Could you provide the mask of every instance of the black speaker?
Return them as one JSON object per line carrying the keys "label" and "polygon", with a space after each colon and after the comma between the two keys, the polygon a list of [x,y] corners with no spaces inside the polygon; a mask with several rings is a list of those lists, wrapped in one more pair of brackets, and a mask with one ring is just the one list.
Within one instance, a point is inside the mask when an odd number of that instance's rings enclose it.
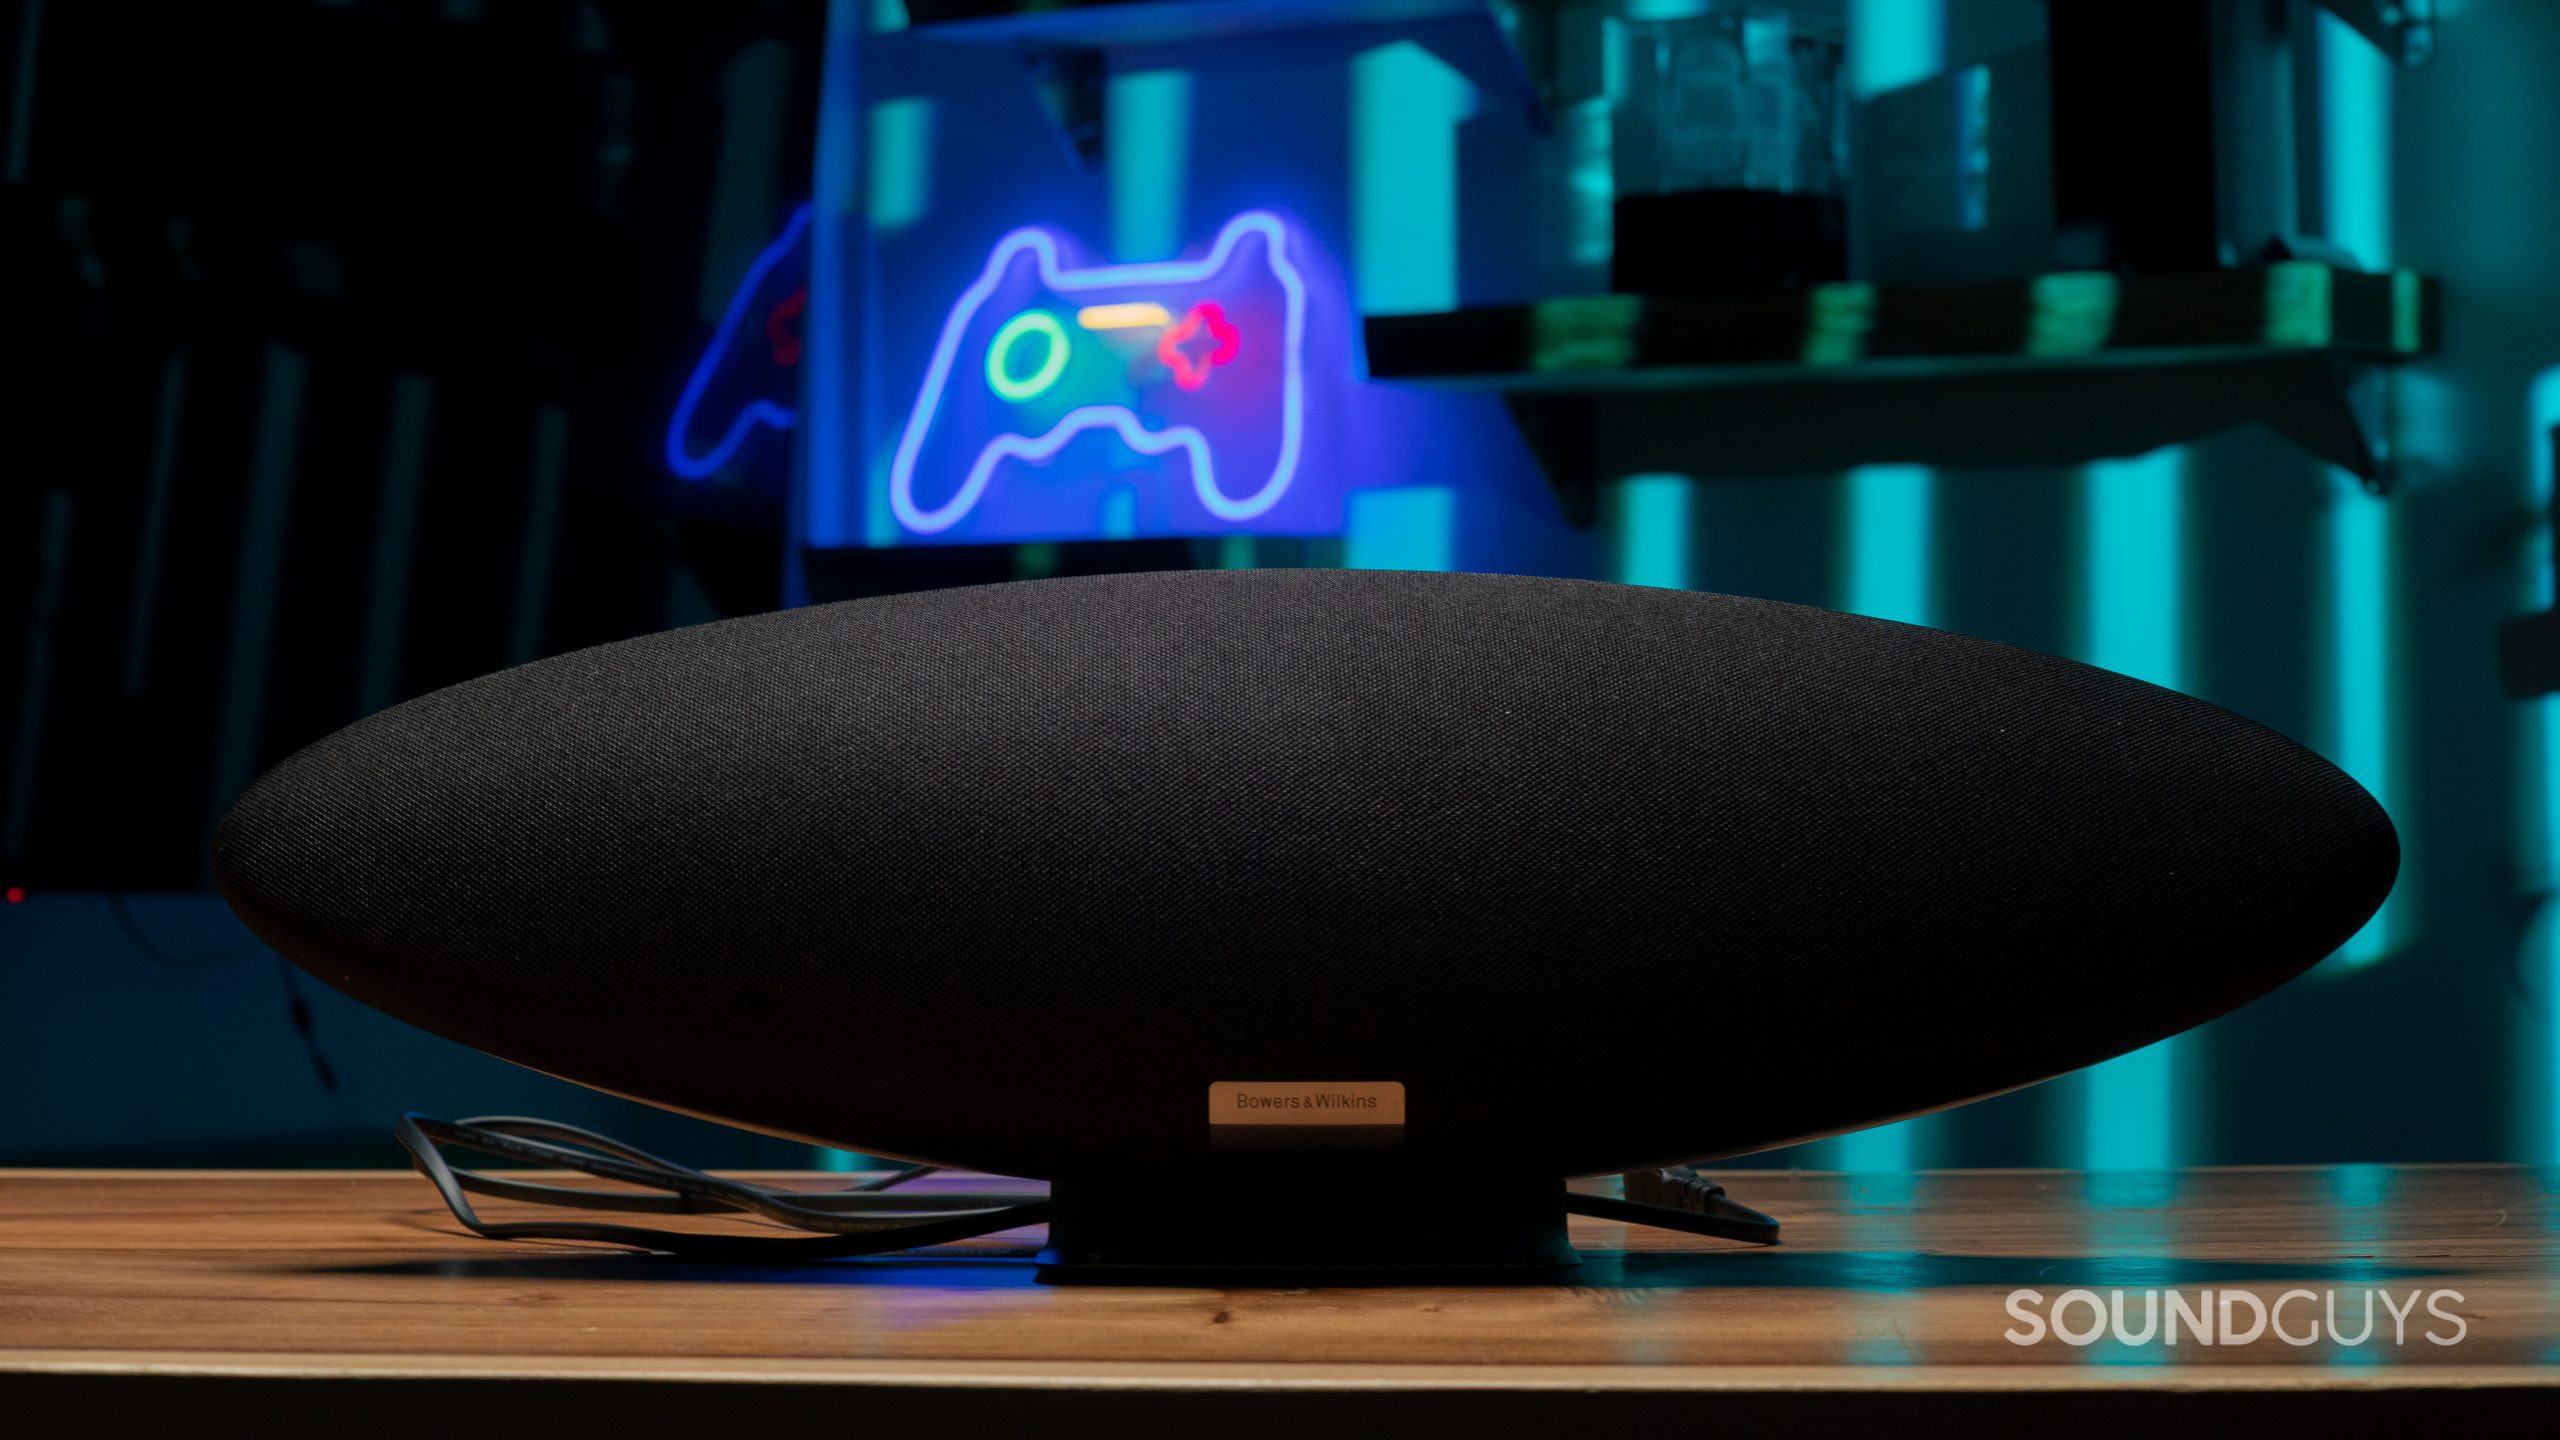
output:
{"label": "black speaker", "polygon": [[1746,1152],[1906,1116],[2034,1082],[2156,1041],[2245,1003],[2329,954],[2382,903],[2398,864],[2390,821],[2347,775],[2279,734],[2192,698],[2077,663],[1947,633],[1758,600],[1581,582],[1474,575],[1251,570],[1120,575],[909,594],[731,620],[574,653],[460,684],[364,720],[279,764],[230,811],[215,840],[218,883],[254,931],[330,986],[446,1037],[587,1085],[774,1134],[1092,1188],[1305,1172],[1409,1180],[1463,1166],[1537,1181]]}

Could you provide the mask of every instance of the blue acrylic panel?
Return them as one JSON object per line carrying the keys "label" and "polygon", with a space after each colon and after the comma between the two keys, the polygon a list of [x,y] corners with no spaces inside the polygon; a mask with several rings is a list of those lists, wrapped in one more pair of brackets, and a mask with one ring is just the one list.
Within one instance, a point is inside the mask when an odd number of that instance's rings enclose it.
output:
{"label": "blue acrylic panel", "polygon": [[1524,179],[1538,137],[1516,106],[1486,107],[1475,82],[1441,57],[1482,41],[1480,17],[1386,36],[1373,29],[1308,31],[1244,45],[1165,45],[1103,78],[1100,114],[1082,149],[1011,51],[866,29],[840,8],[831,16],[813,235],[805,414],[793,529],[806,547],[1013,543],[1160,537],[1339,536],[1362,555],[1374,552],[1359,527],[1390,514],[1406,539],[1416,523],[1394,504],[1353,505],[1362,492],[1445,488],[1451,496],[1430,549],[1454,564],[1520,565],[1524,552],[1571,548],[1538,472],[1497,399],[1368,383],[1360,350],[1360,316],[1559,290],[1542,251],[1509,229],[1468,230],[1462,201],[1501,206]]}

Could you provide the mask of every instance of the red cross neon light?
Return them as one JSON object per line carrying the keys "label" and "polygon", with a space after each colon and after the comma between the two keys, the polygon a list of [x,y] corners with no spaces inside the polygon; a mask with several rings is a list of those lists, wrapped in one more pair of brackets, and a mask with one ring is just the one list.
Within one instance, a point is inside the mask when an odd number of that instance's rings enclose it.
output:
{"label": "red cross neon light", "polygon": [[[1216,301],[1202,301],[1194,305],[1178,323],[1165,330],[1159,338],[1155,355],[1170,370],[1177,385],[1185,391],[1197,391],[1207,383],[1211,368],[1231,363],[1240,351],[1240,333],[1224,316],[1222,307]],[[1204,333],[1214,342],[1204,359],[1186,345]]]}

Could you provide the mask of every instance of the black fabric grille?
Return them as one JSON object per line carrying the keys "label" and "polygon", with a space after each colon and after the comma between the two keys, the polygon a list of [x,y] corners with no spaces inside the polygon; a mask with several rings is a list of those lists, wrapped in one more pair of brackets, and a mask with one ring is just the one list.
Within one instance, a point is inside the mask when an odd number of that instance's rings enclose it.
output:
{"label": "black fabric grille", "polygon": [[2187,697],[2059,659],[1933,631],[1755,600],[1568,581],[1369,572],[1254,571],[1124,575],[936,592],[756,616],[583,651],[447,689],[369,719],[290,758],[243,798],[217,836],[217,876],[242,916],[299,964],[363,1001],[506,1058],[675,1107],[876,1151],[1066,1178],[1207,1164],[1202,1092],[1214,1079],[1400,1079],[1408,1086],[1407,1160],[1485,1151],[1563,1174],[1739,1152],[2011,1087],[2142,1045],[2247,1001],[2326,955],[2381,902],[2398,863],[2389,821],[2348,777],[2278,734]]}

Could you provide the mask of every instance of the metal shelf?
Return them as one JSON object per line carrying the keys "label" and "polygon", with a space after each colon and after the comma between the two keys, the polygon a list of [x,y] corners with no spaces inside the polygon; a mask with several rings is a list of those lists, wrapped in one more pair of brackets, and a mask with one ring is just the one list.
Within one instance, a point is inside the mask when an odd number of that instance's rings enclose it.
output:
{"label": "metal shelf", "polygon": [[1238,38],[1276,32],[1352,26],[1410,24],[1488,14],[1488,0],[1071,0],[1064,4],[1024,4],[1011,0],[909,0],[910,34],[939,40],[1002,45],[1033,43],[1102,49]]}
{"label": "metal shelf", "polygon": [[1483,90],[1513,97],[1531,126],[1543,132],[1550,122],[1543,86],[1558,0],[1067,0],[1063,3],[1026,3],[1022,0],[909,0],[910,25],[887,40],[1011,48],[1023,54],[1040,102],[1070,154],[1087,167],[1098,164],[1103,150],[1101,89],[1111,51],[1252,41],[1260,56],[1292,38],[1374,31],[1377,44],[1419,27],[1433,52]]}
{"label": "metal shelf", "polygon": [[1939,464],[2059,464],[2137,453],[2254,421],[2382,488],[2390,481],[2377,368],[2435,350],[2436,285],[2411,271],[2373,274],[2299,260],[2256,268],[2173,274],[2058,273],[1993,284],[1897,287],[1833,284],[1797,291],[1688,296],[1601,295],[1432,314],[1370,317],[1364,324],[1372,380],[1502,393],[1576,523],[1588,522],[1595,484],[1608,477],[1663,469],[1695,474],[1781,474],[1887,460]]}

